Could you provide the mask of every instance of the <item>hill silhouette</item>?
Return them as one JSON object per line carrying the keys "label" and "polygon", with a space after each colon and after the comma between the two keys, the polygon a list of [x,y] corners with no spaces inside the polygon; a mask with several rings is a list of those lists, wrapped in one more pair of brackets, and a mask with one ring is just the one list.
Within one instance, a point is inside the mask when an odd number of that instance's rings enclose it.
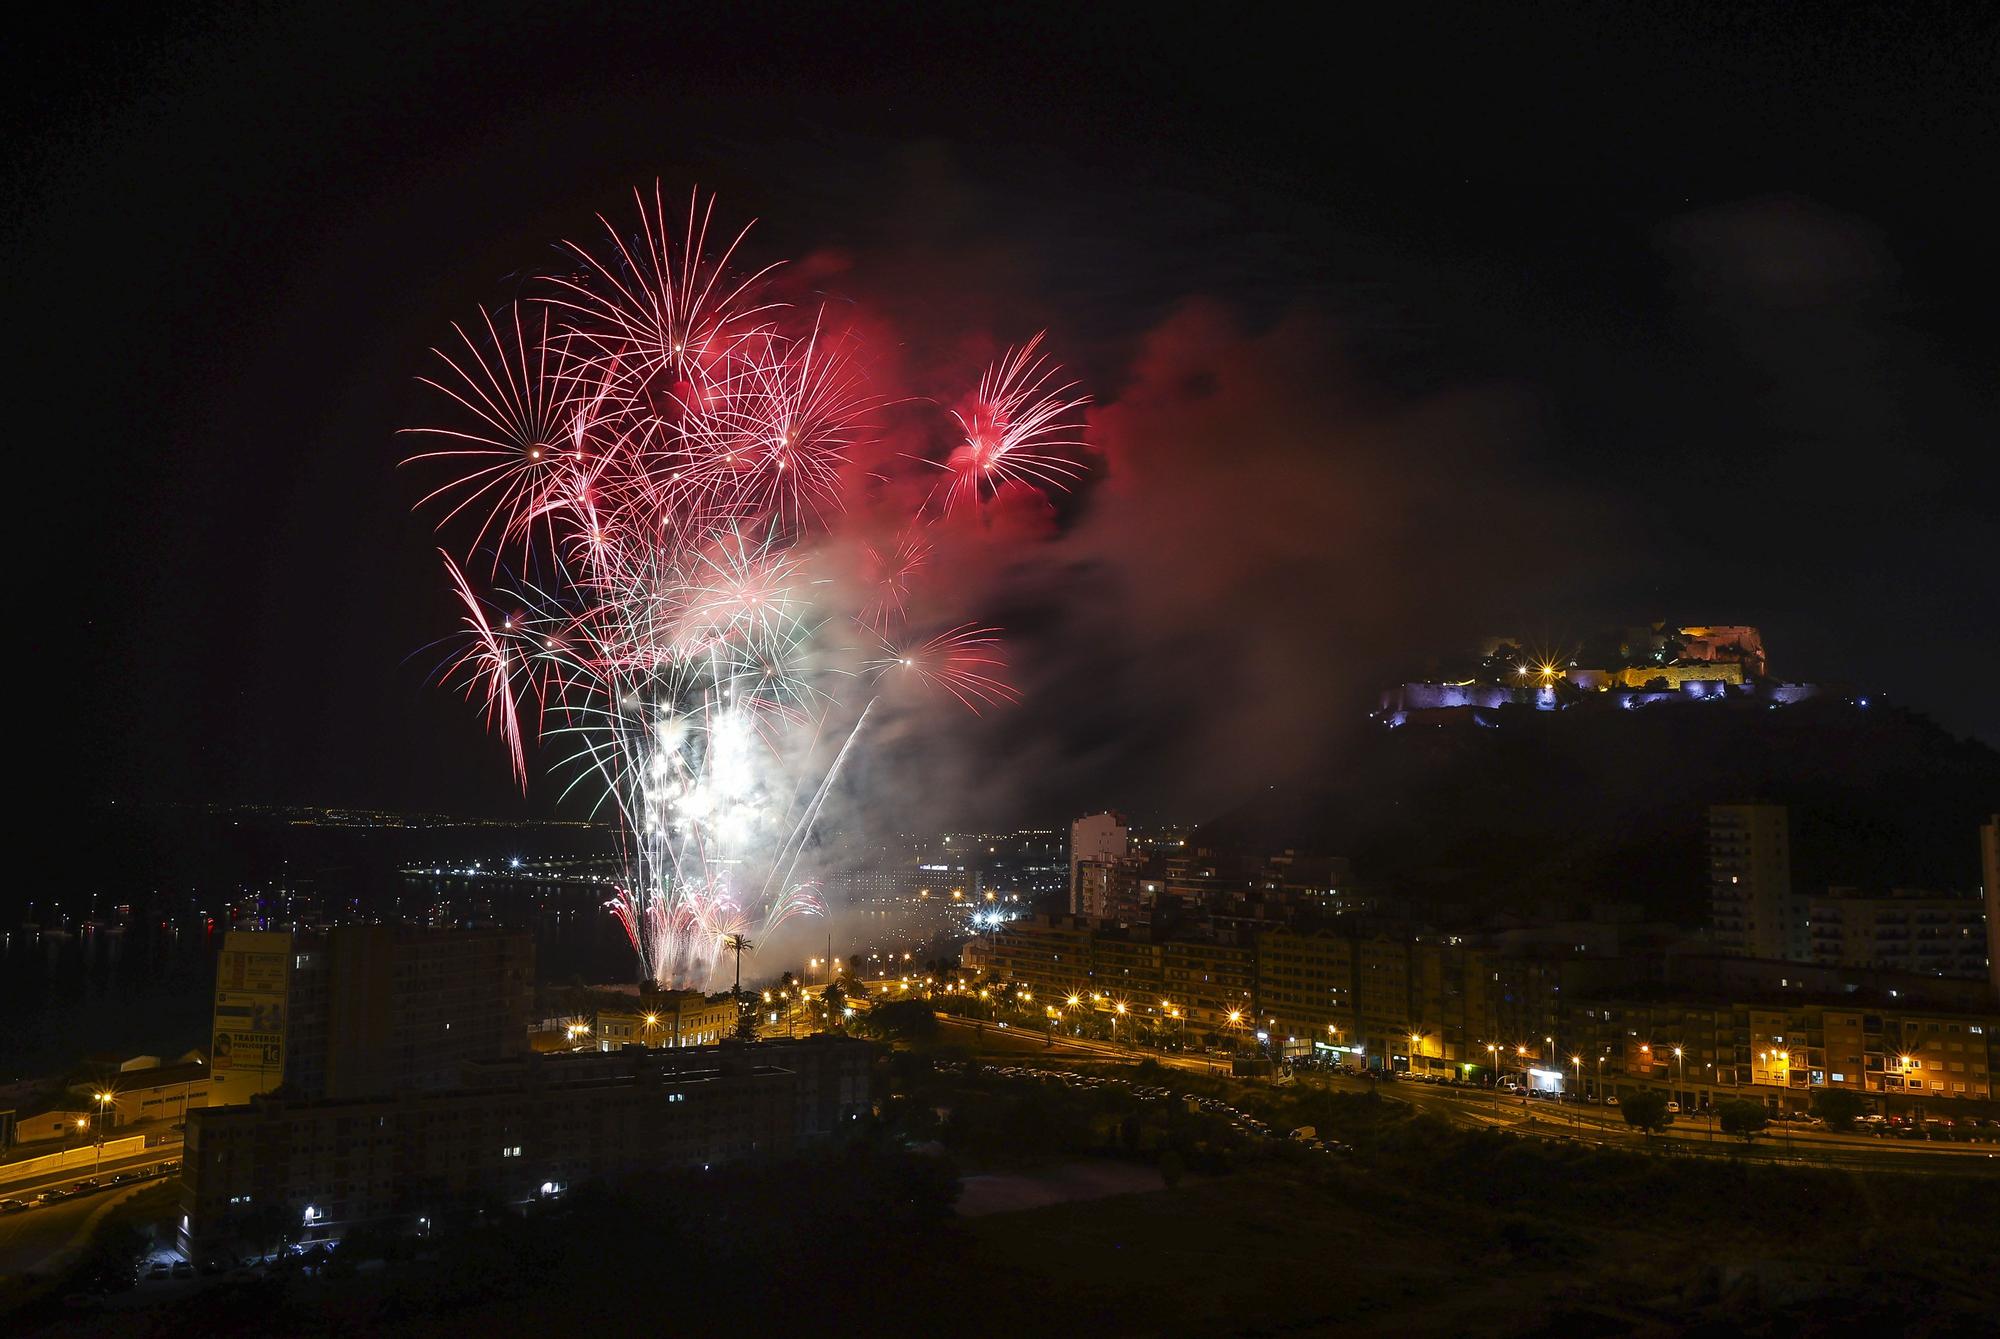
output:
{"label": "hill silhouette", "polygon": [[1502,713],[1499,729],[1460,725],[1369,729],[1332,757],[1319,784],[1261,793],[1198,829],[1193,844],[1268,850],[1289,847],[1351,857],[1356,888],[1432,912],[1580,912],[1591,903],[1630,903],[1654,917],[1692,925],[1706,916],[1705,837],[1708,805],[1756,799],[1792,808],[1794,885],[1809,893],[1831,885],[1973,891],[1979,884],[1976,827],[2000,807],[2000,752],[1976,741],[1956,739],[1920,715],[1889,707],[1818,701],[1776,710],[1694,706],[1643,710]]}

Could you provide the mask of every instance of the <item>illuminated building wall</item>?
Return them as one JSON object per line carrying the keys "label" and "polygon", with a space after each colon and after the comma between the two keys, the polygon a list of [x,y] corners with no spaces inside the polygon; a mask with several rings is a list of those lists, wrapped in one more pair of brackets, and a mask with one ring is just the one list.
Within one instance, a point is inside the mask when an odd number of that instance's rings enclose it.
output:
{"label": "illuminated building wall", "polygon": [[727,993],[709,997],[698,991],[670,991],[646,994],[637,1009],[595,1012],[589,1041],[603,1052],[629,1045],[659,1048],[692,1047],[716,1044],[734,1035],[740,1011],[736,999]]}
{"label": "illuminated building wall", "polygon": [[1623,1096],[1647,1087],[1670,1091],[1686,1106],[1750,1097],[1776,1109],[1807,1111],[1817,1093],[1836,1087],[1870,1098],[1893,1113],[1920,1105],[1928,1112],[1954,1100],[1989,1101],[1995,1097],[1994,1072],[2000,1065],[2000,1014],[1856,1007],[1853,1003],[1721,1004],[1684,998],[1667,1001],[1594,1000],[1574,1011],[1567,1038],[1583,1058],[1582,1070],[1587,1086],[1601,1073],[1605,1092]]}

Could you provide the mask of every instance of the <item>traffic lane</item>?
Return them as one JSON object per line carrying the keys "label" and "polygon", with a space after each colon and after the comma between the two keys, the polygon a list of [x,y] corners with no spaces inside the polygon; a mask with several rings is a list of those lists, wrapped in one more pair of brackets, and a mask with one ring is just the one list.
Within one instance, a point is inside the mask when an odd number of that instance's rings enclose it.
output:
{"label": "traffic lane", "polygon": [[[1517,1123],[1594,1129],[1607,1134],[1633,1134],[1618,1108],[1523,1099],[1502,1095],[1497,1102],[1492,1091],[1398,1081],[1388,1091],[1417,1105],[1429,1103],[1449,1105],[1461,1110],[1491,1109],[1497,1114],[1513,1113]],[[1998,1151],[1991,1145],[1831,1131],[1774,1121],[1759,1137],[1765,1142],[1787,1142],[1830,1152],[1840,1151],[1894,1157],[1915,1152],[1984,1159]],[[1679,1113],[1669,1131],[1669,1138],[1723,1140],[1724,1136],[1713,1114]]]}
{"label": "traffic lane", "polygon": [[177,1141],[170,1144],[164,1144],[124,1158],[105,1161],[100,1169],[84,1166],[67,1168],[55,1173],[45,1173],[22,1181],[0,1183],[0,1198],[28,1198],[44,1190],[64,1187],[85,1179],[101,1179],[121,1172],[140,1171],[180,1161],[184,1146]]}
{"label": "traffic lane", "polygon": [[[1763,1160],[1809,1162],[1814,1165],[1902,1171],[1992,1171],[2000,1161],[2000,1151],[1987,1146],[1958,1146],[1837,1136],[1787,1141],[1780,1126],[1747,1145],[1707,1124],[1676,1124],[1663,1134],[1650,1137],[1616,1119],[1592,1118],[1592,1109],[1544,1102],[1494,1101],[1490,1092],[1400,1082],[1384,1086],[1386,1095],[1469,1126],[1504,1129],[1514,1133],[1572,1140],[1604,1147],[1646,1148],[1674,1153],[1723,1156],[1748,1152]],[[1929,1152],[1946,1157],[1911,1160],[1910,1155]],[[1365,1085],[1367,1080],[1349,1078],[1344,1082]]]}
{"label": "traffic lane", "polygon": [[1052,1038],[1043,1031],[1012,1027],[1001,1028],[999,1024],[947,1014],[937,1014],[940,1024],[970,1030],[985,1029],[985,1038],[994,1042],[1003,1039],[1014,1049],[1038,1051],[1045,1054],[1059,1052],[1078,1058],[1104,1059],[1132,1063],[1149,1059],[1170,1067],[1192,1072],[1226,1073],[1226,1067],[1220,1059],[1209,1061],[1202,1058],[1143,1050],[1095,1040],[1058,1036]]}

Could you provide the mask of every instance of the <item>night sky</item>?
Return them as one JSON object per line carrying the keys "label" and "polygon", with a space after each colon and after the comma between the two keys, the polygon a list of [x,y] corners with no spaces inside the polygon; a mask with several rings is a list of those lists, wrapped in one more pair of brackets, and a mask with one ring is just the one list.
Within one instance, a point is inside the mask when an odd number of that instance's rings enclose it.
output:
{"label": "night sky", "polygon": [[1000,718],[954,720],[861,777],[921,787],[936,821],[1046,820],[1103,802],[1196,812],[1261,779],[1337,765],[1337,743],[1381,681],[1499,630],[1559,641],[1596,625],[1661,618],[1760,625],[1780,676],[1850,681],[1999,743],[2000,401],[1990,189],[2000,143],[1991,12],[1939,6],[1846,17],[1785,10],[1443,10],[1397,29],[1204,9],[1062,7],[947,19],[913,6],[860,17],[788,9],[483,5],[259,14],[211,5],[148,19],[75,5],[14,34],[8,242],[15,452],[31,464],[15,623],[81,799],[135,796],[367,805],[495,814],[551,812],[553,787],[520,798],[471,711],[425,679],[454,616],[395,430],[426,420],[425,351],[651,182],[715,189],[759,262],[791,256],[897,333],[911,363],[942,368],[1041,330],[1095,396],[1093,477],[968,594],[1011,629],[1024,703]]}

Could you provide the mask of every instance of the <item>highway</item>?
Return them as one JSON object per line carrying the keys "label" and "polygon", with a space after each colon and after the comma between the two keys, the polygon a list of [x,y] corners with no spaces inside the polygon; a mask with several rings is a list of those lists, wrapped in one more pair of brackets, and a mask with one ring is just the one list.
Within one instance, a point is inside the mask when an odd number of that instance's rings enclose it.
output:
{"label": "highway", "polygon": [[1148,1058],[1169,1068],[1221,1077],[1228,1075],[1227,1059],[1219,1056],[1206,1058],[1173,1053],[1158,1053],[1111,1042],[1046,1034],[1039,1030],[938,1013],[939,1025],[960,1035],[965,1040],[1012,1051],[1030,1052],[1054,1058],[1106,1060],[1129,1064]]}
{"label": "highway", "polygon": [[[1573,1140],[1598,1146],[1690,1156],[1751,1157],[1768,1161],[1887,1170],[2000,1175],[2000,1145],[1917,1140],[1773,1125],[1749,1145],[1697,1117],[1684,1116],[1664,1134],[1649,1137],[1625,1123],[1617,1108],[1565,1105],[1494,1094],[1489,1090],[1306,1071],[1297,1082],[1360,1093],[1377,1087],[1381,1095],[1470,1128],[1492,1128],[1523,1136]],[[1147,1059],[1184,1072],[1226,1076],[1226,1065],[1220,1059],[1164,1053],[1103,1041],[1056,1037],[1049,1046],[1039,1031],[939,1014],[939,1023],[964,1040],[1029,1061],[1034,1057],[1131,1063]]]}
{"label": "highway", "polygon": [[177,1135],[173,1140],[122,1158],[105,1159],[99,1168],[86,1164],[12,1181],[0,1181],[0,1199],[28,1199],[45,1190],[69,1186],[85,1179],[102,1179],[122,1172],[147,1171],[181,1160],[183,1145]]}
{"label": "highway", "polygon": [[[1616,1108],[1568,1106],[1496,1096],[1489,1091],[1399,1080],[1382,1086],[1384,1096],[1441,1115],[1462,1125],[1503,1129],[1537,1137],[1572,1139],[1602,1146],[1637,1148],[1698,1156],[1743,1156],[1746,1152],[1763,1159],[1912,1170],[1944,1170],[2000,1174],[2000,1146],[1905,1139],[1772,1126],[1748,1145],[1698,1117],[1681,1117],[1663,1134],[1649,1137],[1626,1124]],[[1373,1081],[1364,1078],[1312,1076],[1308,1081],[1340,1089],[1364,1092]]]}

